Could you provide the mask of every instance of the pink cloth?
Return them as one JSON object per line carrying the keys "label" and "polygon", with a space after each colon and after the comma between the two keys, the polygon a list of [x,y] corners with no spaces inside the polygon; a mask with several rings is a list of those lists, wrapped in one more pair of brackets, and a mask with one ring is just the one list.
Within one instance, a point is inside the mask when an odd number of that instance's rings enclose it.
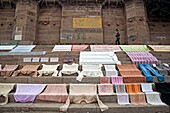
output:
{"label": "pink cloth", "polygon": [[110,84],[110,77],[100,77],[100,84],[106,84],[106,83]]}
{"label": "pink cloth", "polygon": [[113,89],[113,85],[111,84],[98,84],[98,91],[99,95],[113,95],[114,94]]}
{"label": "pink cloth", "polygon": [[87,47],[88,49],[88,45],[72,45],[72,51],[82,51],[86,49]]}
{"label": "pink cloth", "polygon": [[117,45],[90,45],[91,51],[96,52],[116,52],[121,51],[120,47]]}
{"label": "pink cloth", "polygon": [[48,85],[47,85],[46,89],[40,94],[39,94],[37,98],[38,100],[49,101],[62,102],[66,102],[68,95],[67,91],[66,84],[50,84]]}
{"label": "pink cloth", "polygon": [[118,77],[114,77],[110,78],[112,79],[112,84],[123,84],[123,78],[119,76]]}

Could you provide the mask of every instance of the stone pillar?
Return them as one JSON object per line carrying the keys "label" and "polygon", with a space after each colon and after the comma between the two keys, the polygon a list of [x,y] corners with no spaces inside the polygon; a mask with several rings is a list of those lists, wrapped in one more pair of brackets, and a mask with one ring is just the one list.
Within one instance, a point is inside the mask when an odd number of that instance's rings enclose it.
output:
{"label": "stone pillar", "polygon": [[15,16],[16,20],[16,25],[14,31],[14,40],[31,41],[35,41],[36,37],[36,33],[37,19],[37,8],[38,8],[36,3],[30,2],[32,3],[28,2],[25,2],[21,1],[17,3],[16,6]]}
{"label": "stone pillar", "polygon": [[126,19],[127,29],[128,44],[144,44],[148,43],[149,40],[150,42],[149,27],[148,29],[147,17],[145,8],[143,0],[128,0],[125,4]]}

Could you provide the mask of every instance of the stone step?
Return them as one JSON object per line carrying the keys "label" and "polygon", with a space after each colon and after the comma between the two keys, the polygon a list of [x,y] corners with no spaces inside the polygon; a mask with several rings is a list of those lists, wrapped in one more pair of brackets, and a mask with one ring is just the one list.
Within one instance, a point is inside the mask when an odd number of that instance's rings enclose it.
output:
{"label": "stone step", "polygon": [[[109,109],[107,110],[102,112],[99,107],[97,103],[92,103],[94,104],[71,104],[68,109],[66,113],[127,113],[125,112],[130,113],[169,113],[170,109],[170,107],[168,106],[155,106],[147,104],[148,105],[139,105],[137,106],[135,105],[121,106],[116,103],[103,103],[109,107]],[[50,103],[45,102],[43,103],[9,103],[3,106],[0,106],[0,112],[3,113],[41,113],[39,112],[44,113],[64,113],[60,111],[60,107],[65,104],[63,103],[54,103],[50,102]]]}

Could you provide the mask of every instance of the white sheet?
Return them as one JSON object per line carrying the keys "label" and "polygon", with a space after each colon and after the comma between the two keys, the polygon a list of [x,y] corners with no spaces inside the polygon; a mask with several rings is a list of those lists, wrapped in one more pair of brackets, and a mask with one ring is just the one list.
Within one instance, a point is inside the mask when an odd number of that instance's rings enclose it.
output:
{"label": "white sheet", "polygon": [[118,72],[115,67],[115,65],[104,65],[106,73],[106,76],[118,76]]}
{"label": "white sheet", "polygon": [[118,94],[117,95],[117,101],[119,105],[129,105],[130,104],[129,101],[129,95],[126,93],[120,93]]}
{"label": "white sheet", "polygon": [[80,76],[76,77],[76,80],[81,81],[85,75],[86,78],[87,77],[102,77],[103,75],[103,73],[101,69],[102,65],[82,65],[82,70],[79,75]]}
{"label": "white sheet", "polygon": [[52,52],[59,51],[71,51],[72,45],[55,45],[52,51]]}
{"label": "white sheet", "polygon": [[11,52],[31,52],[32,50],[36,45],[18,45],[17,47],[10,51]]}
{"label": "white sheet", "polygon": [[11,50],[17,45],[0,45],[0,50]]}
{"label": "white sheet", "polygon": [[62,69],[59,73],[59,77],[63,76],[62,75],[62,73],[65,74],[70,75],[71,74],[78,73],[79,76],[80,72],[78,69],[79,65],[75,63],[74,63],[70,65],[68,64],[63,64],[63,68]]}
{"label": "white sheet", "polygon": [[146,96],[147,102],[152,105],[166,105],[166,104],[162,102],[160,98],[160,94],[157,92],[145,92]]}
{"label": "white sheet", "polygon": [[37,77],[41,77],[44,73],[44,75],[53,74],[51,75],[56,77],[58,73],[57,67],[58,69],[59,64],[55,65],[50,65],[42,64],[42,66],[43,66],[41,70],[38,70],[39,76]]}
{"label": "white sheet", "polygon": [[142,92],[153,92],[152,85],[152,83],[141,83]]}
{"label": "white sheet", "polygon": [[31,62],[32,60],[32,58],[30,57],[25,57],[27,58],[23,58],[23,62]]}
{"label": "white sheet", "polygon": [[32,62],[39,62],[40,60],[40,58],[38,57],[33,57],[32,60]]}
{"label": "white sheet", "polygon": [[52,57],[51,59],[50,57],[50,62],[58,62],[59,60],[59,58],[57,57]]}
{"label": "white sheet", "polygon": [[80,52],[80,56],[79,61],[80,65],[87,64],[120,64],[120,60],[119,62],[117,57],[116,54],[115,54],[112,52]]}
{"label": "white sheet", "polygon": [[49,57],[43,57],[45,58],[41,58],[40,62],[49,62]]}

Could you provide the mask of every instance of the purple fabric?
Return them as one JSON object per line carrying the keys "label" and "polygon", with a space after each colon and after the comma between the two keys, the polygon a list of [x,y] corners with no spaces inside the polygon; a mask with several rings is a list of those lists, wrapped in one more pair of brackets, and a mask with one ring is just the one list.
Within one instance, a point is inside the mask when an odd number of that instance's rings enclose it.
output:
{"label": "purple fabric", "polygon": [[63,62],[66,63],[70,63],[74,61],[75,61],[75,59],[70,57],[67,57],[63,59]]}
{"label": "purple fabric", "polygon": [[116,77],[112,77],[112,84],[123,84],[123,78],[120,76]]}
{"label": "purple fabric", "polygon": [[149,63],[154,64],[159,64],[160,62],[161,61],[157,60],[158,59],[151,54],[152,53],[146,52],[127,52],[128,57],[129,56],[133,63],[138,64],[151,64]]}
{"label": "purple fabric", "polygon": [[44,89],[46,86],[46,84],[17,84],[16,91],[14,94],[14,98],[16,102],[34,102],[35,99],[37,95],[41,93]]}

